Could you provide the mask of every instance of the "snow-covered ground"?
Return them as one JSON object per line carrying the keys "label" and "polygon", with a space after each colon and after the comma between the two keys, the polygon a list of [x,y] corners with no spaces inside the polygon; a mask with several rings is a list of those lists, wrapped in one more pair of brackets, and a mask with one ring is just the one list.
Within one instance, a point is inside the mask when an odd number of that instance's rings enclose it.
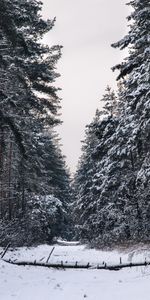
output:
{"label": "snow-covered ground", "polygon": [[[139,267],[117,271],[95,270],[92,269],[88,270],[58,270],[41,267],[30,267],[16,266],[6,263],[1,260],[0,263],[0,300],[8,300],[12,299],[17,300],[78,300],[82,299],[93,300],[150,300],[150,267]],[[56,245],[53,253],[50,259],[51,262],[65,261],[72,262],[88,262],[97,264],[97,263],[101,264],[104,260],[107,263],[118,263],[121,256],[124,263],[125,262],[137,261],[150,260],[150,251],[146,248],[140,248],[137,250],[132,249],[129,251],[122,252],[114,251],[100,251],[92,249],[87,249],[84,245],[72,246],[60,246]],[[25,248],[17,249],[14,251],[8,251],[6,258],[22,260],[38,261],[42,259],[43,263],[47,258],[52,249],[53,246],[43,245],[35,248]]]}

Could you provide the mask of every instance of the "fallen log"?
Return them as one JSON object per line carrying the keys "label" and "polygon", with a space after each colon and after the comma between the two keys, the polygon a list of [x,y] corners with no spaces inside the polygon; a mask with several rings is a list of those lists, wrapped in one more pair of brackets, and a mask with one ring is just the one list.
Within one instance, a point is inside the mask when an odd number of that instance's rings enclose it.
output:
{"label": "fallen log", "polygon": [[26,261],[13,261],[9,259],[10,260],[4,259],[3,260],[4,262],[9,263],[14,265],[23,266],[32,266],[45,267],[49,268],[64,269],[90,269],[88,268],[92,267],[89,263],[84,265],[78,264],[77,262],[74,264],[65,263],[62,261],[59,263],[44,263],[40,261],[39,262],[35,261],[34,262]]}
{"label": "fallen log", "polygon": [[145,262],[130,263],[122,264],[110,265],[106,264],[100,265],[93,265],[89,263],[83,264],[77,263],[77,262],[74,264],[65,263],[61,261],[60,263],[44,263],[40,261],[39,262],[35,261],[34,262],[26,261],[15,261],[4,259],[2,260],[6,262],[14,265],[23,266],[34,266],[51,268],[62,269],[93,269],[102,270],[117,271],[126,268],[136,267],[143,266],[149,266],[150,264],[150,262],[145,261]]}

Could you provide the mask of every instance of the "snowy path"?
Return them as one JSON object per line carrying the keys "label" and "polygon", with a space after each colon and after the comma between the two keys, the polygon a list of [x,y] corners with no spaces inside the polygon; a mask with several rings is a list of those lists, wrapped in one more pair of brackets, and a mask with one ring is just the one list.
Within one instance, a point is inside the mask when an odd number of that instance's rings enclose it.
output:
{"label": "snowy path", "polygon": [[[0,300],[72,300],[78,300],[82,299],[93,300],[150,300],[150,267],[141,267],[117,271],[83,270],[55,270],[38,267],[17,267],[0,261]],[[85,249],[84,246],[69,247],[61,246],[56,246],[53,256],[50,260],[57,261],[63,259],[75,261],[77,260],[84,261],[96,262],[102,260],[113,262],[118,261],[118,255],[122,255],[124,261],[135,260],[145,256],[149,257],[150,253],[147,251],[139,251],[138,254],[133,256],[133,251],[127,254],[119,253],[117,251],[107,252]],[[23,248],[14,253],[8,252],[7,257],[15,258],[38,259],[43,257],[47,258],[48,255],[52,247],[45,245],[27,250]]]}

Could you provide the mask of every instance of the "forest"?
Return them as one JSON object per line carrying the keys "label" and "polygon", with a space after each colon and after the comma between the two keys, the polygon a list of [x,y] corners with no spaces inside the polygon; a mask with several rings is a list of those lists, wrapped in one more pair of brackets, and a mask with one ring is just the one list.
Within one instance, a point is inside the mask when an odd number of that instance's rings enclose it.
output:
{"label": "forest", "polygon": [[117,90],[113,90],[106,82],[106,89],[100,102],[104,109],[97,108],[93,121],[85,127],[85,138],[82,144],[82,152],[73,180],[61,149],[61,140],[57,130],[58,126],[61,126],[61,100],[58,95],[59,89],[56,84],[56,80],[60,75],[57,71],[57,64],[62,54],[62,45],[49,46],[44,44],[42,40],[49,31],[53,30],[56,20],[44,20],[42,16],[42,2],[38,0],[0,0],[0,246],[6,246],[9,242],[13,246],[32,246],[46,243],[50,245],[57,236],[67,240],[78,240],[96,248],[104,248],[150,242],[150,35],[150,5],[149,0],[132,0],[128,5],[132,6],[132,11],[128,18],[128,34],[119,41],[110,45],[117,50],[128,49],[128,55],[122,62],[115,65],[112,69],[117,77]]}

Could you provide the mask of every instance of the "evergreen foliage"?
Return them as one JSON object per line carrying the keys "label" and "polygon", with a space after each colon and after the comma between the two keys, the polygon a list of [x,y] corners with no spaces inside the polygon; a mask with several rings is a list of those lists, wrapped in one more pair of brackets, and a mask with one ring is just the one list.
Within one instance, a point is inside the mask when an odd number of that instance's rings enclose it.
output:
{"label": "evergreen foliage", "polygon": [[[104,202],[100,200],[101,191],[105,183],[106,178],[107,174],[107,167],[105,170],[105,165],[107,165],[107,156],[109,151],[111,151],[111,138],[115,130],[117,125],[117,121],[112,114],[112,110],[115,114],[116,104],[117,99],[115,95],[111,88],[107,87],[106,89],[106,93],[101,100],[103,103],[106,102],[103,111],[97,110],[93,122],[87,127],[86,136],[83,148],[82,146],[83,153],[79,162],[79,166],[76,173],[74,181],[74,187],[76,195],[75,212],[75,221],[77,225],[77,233],[81,239],[85,239],[91,240],[91,236],[95,240],[96,236],[99,234],[103,227],[106,219],[102,215],[102,209],[104,206]],[[98,216],[100,218],[101,228],[96,228],[97,224],[97,220]],[[109,199],[107,202],[109,203]]]}
{"label": "evergreen foliage", "polygon": [[79,161],[78,167],[74,178],[73,187],[76,201],[73,212],[74,217],[74,221],[76,225],[76,230],[79,238],[83,239],[90,239],[92,228],[91,230],[93,220],[90,218],[93,218],[94,205],[91,200],[91,188],[93,180],[93,177],[96,171],[96,164],[93,158],[92,154],[97,146],[98,140],[95,134],[94,125],[98,123],[100,118],[100,113],[97,109],[93,122],[88,126],[87,126],[85,134],[86,134],[85,139],[83,142],[82,149],[83,153]]}
{"label": "evergreen foliage", "polygon": [[[61,123],[59,118],[60,100],[57,94],[58,90],[55,86],[55,80],[59,75],[56,71],[56,64],[61,55],[61,46],[57,45],[50,48],[42,43],[41,40],[46,33],[53,28],[55,20],[43,20],[41,14],[42,2],[37,0],[17,0],[13,1],[7,0],[0,0],[0,112],[1,119],[0,124],[0,184],[1,188],[0,197],[0,205],[1,225],[3,229],[1,240],[5,244],[8,235],[11,242],[21,245],[25,243],[24,237],[25,227],[29,236],[30,245],[33,242],[41,242],[52,239],[53,235],[59,235],[62,233],[63,223],[66,229],[67,221],[66,213],[68,209],[70,184],[68,172],[59,145],[54,137],[54,126]],[[51,208],[54,202],[61,212],[55,215],[55,220],[53,225],[53,217],[51,217]],[[49,218],[46,230],[52,233],[45,235],[42,229],[42,218]],[[33,223],[38,219],[37,228],[41,226],[41,234],[35,234]],[[13,232],[21,238],[14,238]],[[37,205],[40,213],[33,207]],[[30,229],[25,225],[27,221]],[[32,219],[32,226],[29,224]],[[20,225],[20,232],[17,230]],[[46,201],[45,206],[43,198]]]}
{"label": "evergreen foliage", "polygon": [[[134,0],[129,3],[134,10],[128,18],[130,25],[129,33],[120,41],[111,46],[122,49],[128,47],[129,51],[129,56],[120,64],[114,67],[113,70],[119,70],[118,80],[120,81],[119,86],[117,107],[113,116],[111,106],[107,101],[109,92],[108,88],[104,99],[106,103],[105,108],[109,109],[108,118],[104,117],[102,121],[97,123],[95,134],[98,139],[97,146],[93,144],[95,151],[91,150],[90,157],[93,157],[93,164],[96,169],[89,181],[87,176],[89,169],[85,170],[84,178],[87,178],[90,185],[90,195],[88,205],[91,209],[82,223],[82,227],[86,227],[89,234],[83,234],[93,245],[102,246],[111,246],[130,243],[145,242],[149,242],[150,230],[149,224],[150,200],[150,117],[150,42],[149,38],[150,20],[150,5],[149,0],[142,1]],[[78,191],[81,188],[77,188],[77,207],[81,207],[81,201],[83,209],[79,214],[79,224],[85,209],[87,209],[86,201],[80,197]],[[84,169],[79,169],[76,176],[77,178]],[[85,225],[89,222],[89,228]],[[80,182],[79,186],[84,185]],[[91,224],[89,220],[92,220]]]}

